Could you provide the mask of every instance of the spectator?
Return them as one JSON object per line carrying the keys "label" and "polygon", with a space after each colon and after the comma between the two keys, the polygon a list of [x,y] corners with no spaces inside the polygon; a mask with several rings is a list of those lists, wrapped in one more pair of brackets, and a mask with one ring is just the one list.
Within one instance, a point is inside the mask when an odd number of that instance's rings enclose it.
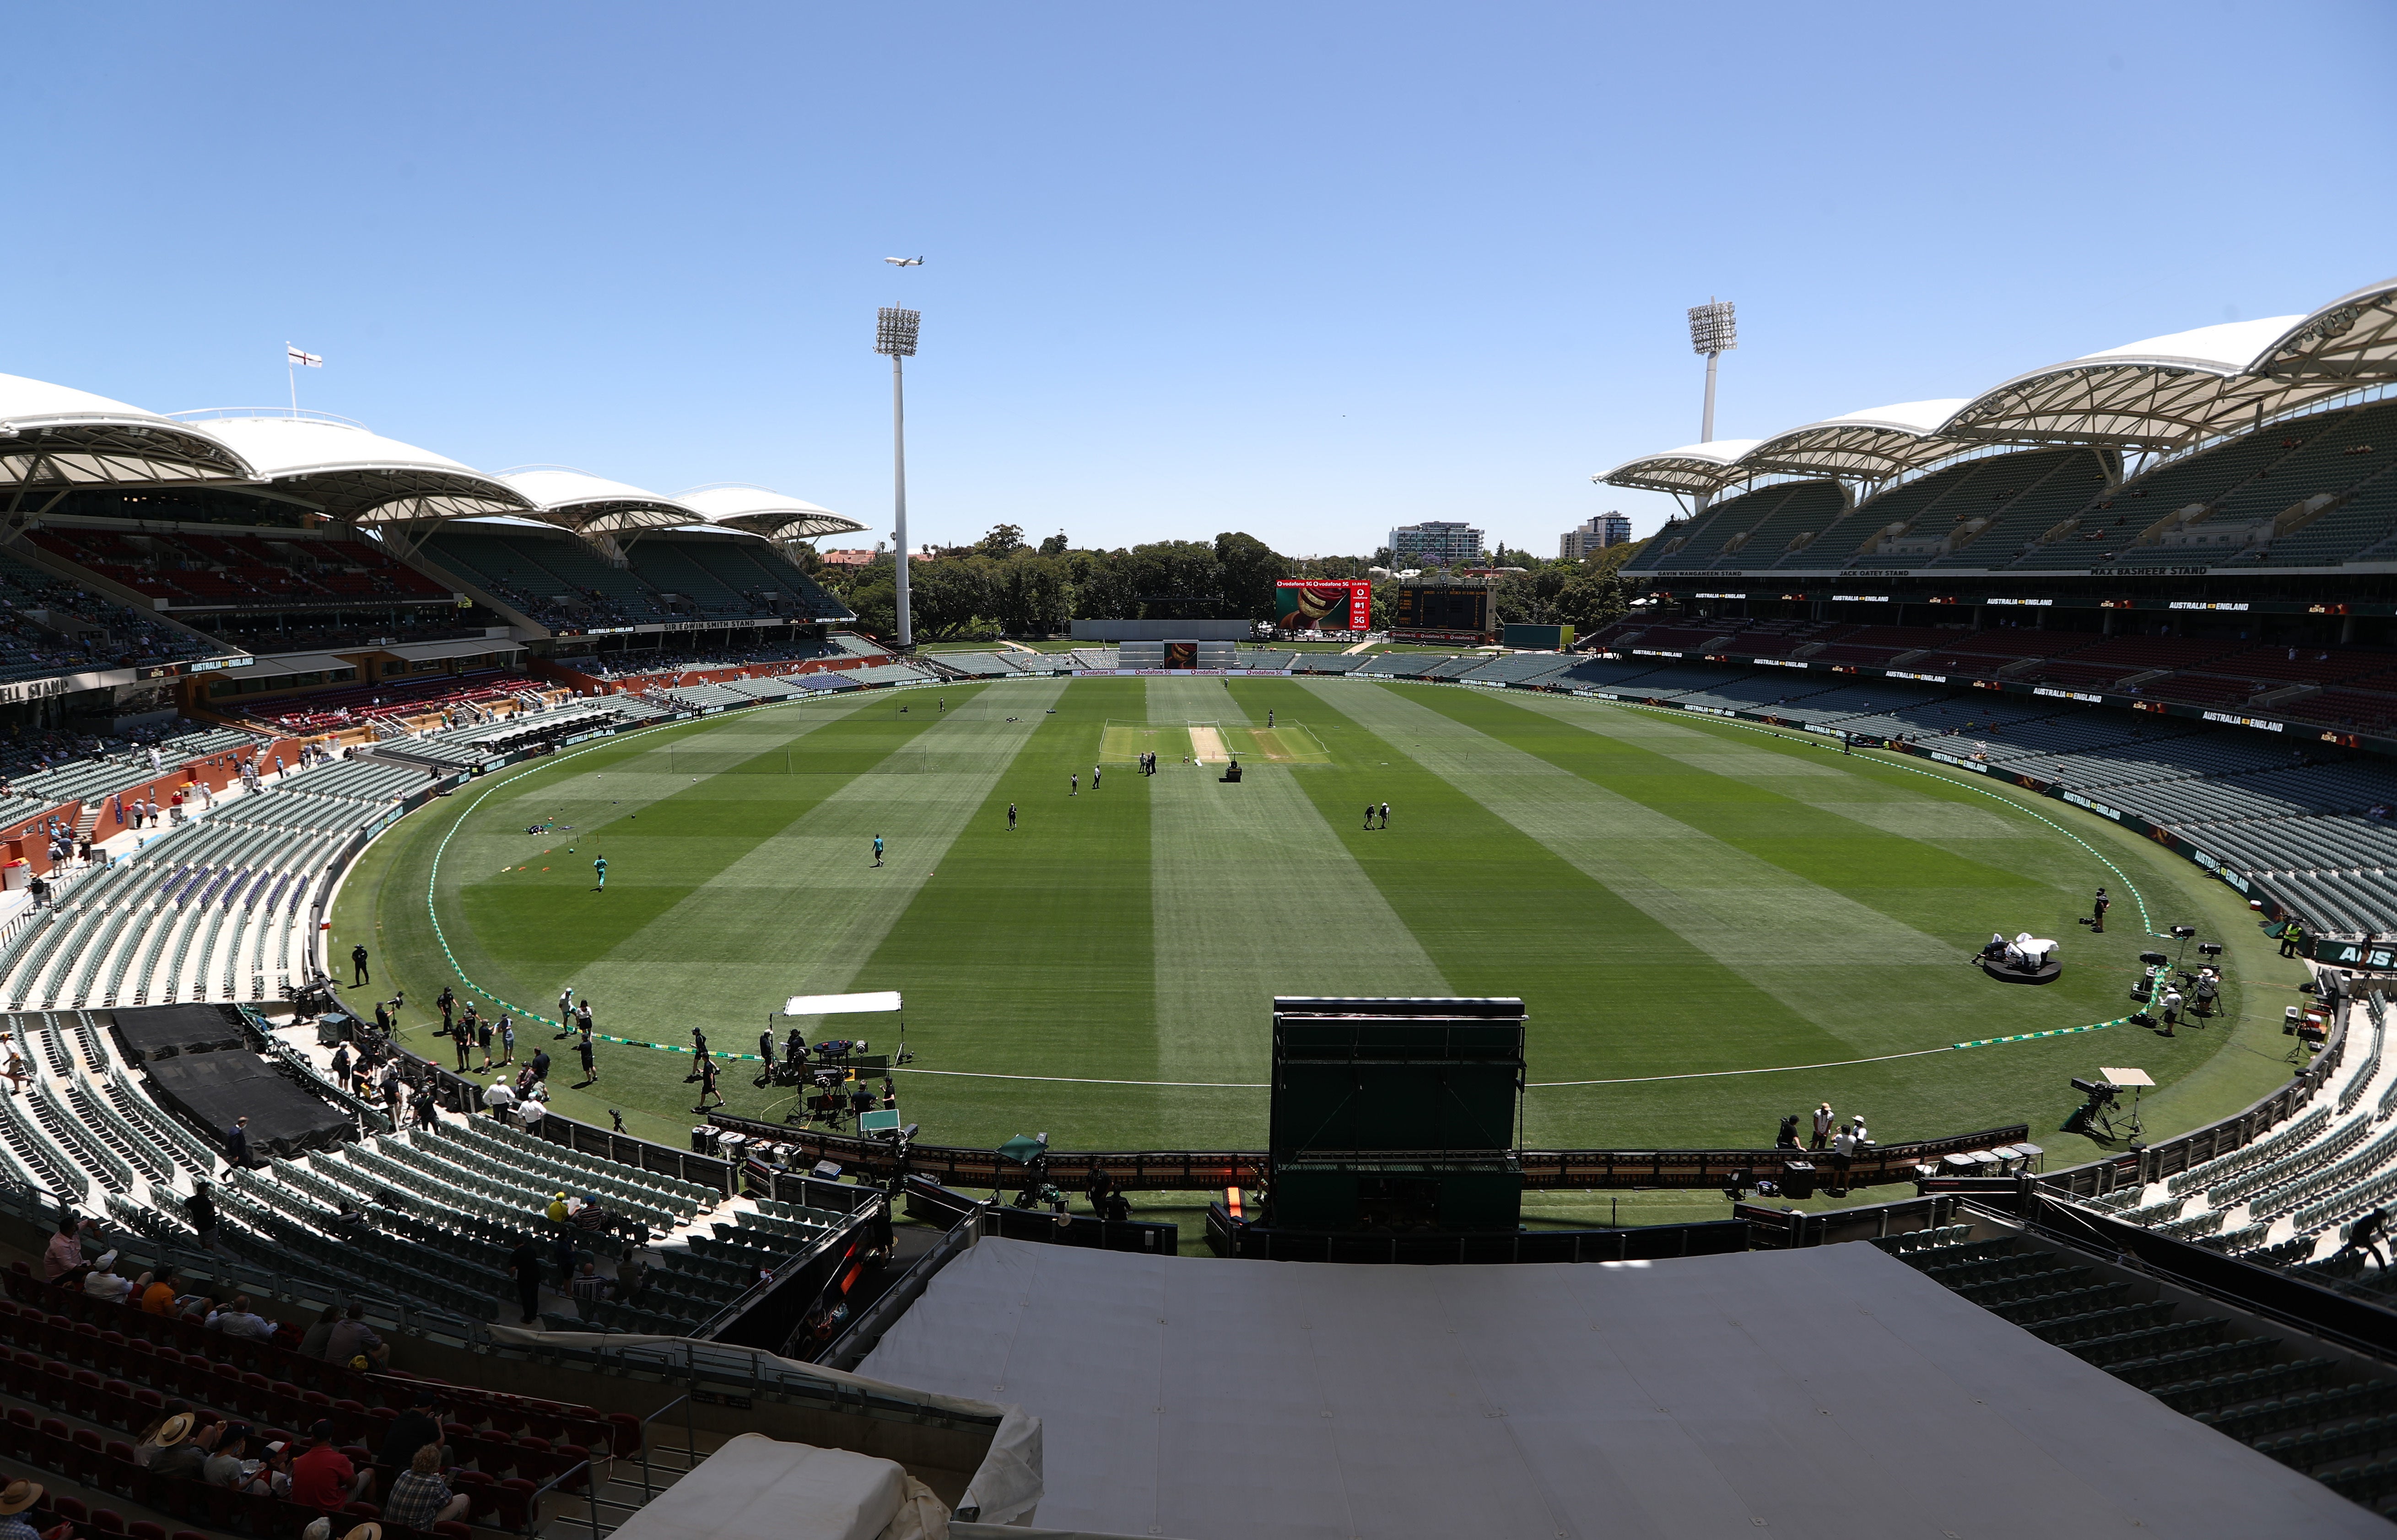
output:
{"label": "spectator", "polygon": [[0,1493],[0,1540],[41,1540],[40,1533],[22,1516],[42,1500],[46,1490],[38,1483],[18,1480],[9,1482]]}
{"label": "spectator", "polygon": [[462,1520],[470,1504],[469,1495],[453,1493],[441,1475],[443,1449],[438,1443],[426,1443],[415,1452],[407,1469],[395,1480],[382,1506],[382,1521],[413,1530],[429,1531],[438,1522]]}
{"label": "spectator", "polygon": [[147,1313],[163,1316],[172,1316],[175,1301],[181,1292],[183,1280],[180,1274],[169,1271],[158,1277],[142,1292],[140,1301],[141,1308]]}
{"label": "spectator", "polygon": [[600,1207],[597,1195],[584,1195],[580,1206],[572,1217],[572,1222],[579,1227],[589,1232],[604,1232],[609,1228],[610,1216]]}
{"label": "spectator", "polygon": [[230,1488],[238,1486],[247,1474],[244,1458],[251,1430],[247,1425],[235,1424],[227,1426],[203,1465],[201,1479],[209,1486]]}
{"label": "spectator", "polygon": [[239,1168],[245,1168],[249,1164],[250,1155],[247,1127],[249,1118],[242,1114],[226,1132],[225,1138],[228,1163]]}
{"label": "spectator", "polygon": [[[194,1192],[183,1204],[186,1215],[193,1225],[203,1249],[214,1251],[219,1222],[210,1185],[204,1177],[194,1180]],[[242,1145],[246,1151],[247,1144],[245,1132]]]}
{"label": "spectator", "polygon": [[291,1480],[288,1497],[291,1502],[328,1514],[339,1512],[347,1503],[367,1501],[373,1486],[373,1471],[358,1471],[347,1456],[332,1445],[335,1429],[330,1420],[319,1420],[308,1431],[308,1448],[291,1462]]}
{"label": "spectator", "polygon": [[417,1453],[427,1446],[435,1447],[440,1467],[451,1464],[450,1453],[442,1442],[443,1435],[435,1395],[429,1386],[421,1386],[412,1393],[408,1406],[394,1419],[377,1458],[377,1465],[396,1469],[409,1466]]}
{"label": "spectator", "polygon": [[265,1445],[261,1460],[247,1474],[240,1489],[244,1493],[282,1498],[288,1497],[290,1491],[292,1451],[288,1441],[275,1441]]}
{"label": "spectator", "polygon": [[86,1260],[82,1251],[77,1222],[71,1216],[61,1219],[46,1250],[43,1266],[45,1279],[55,1281],[67,1272],[82,1266]]}
{"label": "spectator", "polygon": [[189,1402],[179,1399],[169,1399],[164,1402],[160,1413],[138,1437],[132,1457],[136,1464],[145,1468],[149,1467],[162,1447],[160,1437],[169,1424],[181,1417],[185,1419],[184,1427],[188,1429],[191,1408]]}
{"label": "spectator", "polygon": [[154,1440],[158,1449],[147,1465],[153,1475],[166,1478],[193,1479],[200,1475],[208,1453],[194,1440],[195,1415],[188,1413],[168,1419],[160,1428]]}
{"label": "spectator", "polygon": [[348,1308],[345,1319],[335,1326],[328,1338],[327,1360],[337,1365],[355,1365],[355,1360],[363,1357],[374,1370],[388,1367],[390,1348],[363,1320],[363,1306],[353,1303]]}
{"label": "spectator", "polygon": [[494,1083],[484,1091],[485,1105],[496,1120],[504,1123],[512,1122],[511,1114],[518,1102],[516,1092],[507,1081],[503,1079]]}
{"label": "spectator", "polygon": [[325,1360],[332,1332],[343,1316],[339,1306],[328,1306],[303,1334],[299,1351],[302,1356],[317,1361]]}
{"label": "spectator", "polygon": [[590,1320],[596,1306],[608,1299],[610,1292],[610,1279],[596,1274],[595,1262],[586,1256],[581,1263],[569,1291],[582,1319]]}
{"label": "spectator", "polygon": [[133,1292],[134,1283],[114,1271],[118,1252],[110,1250],[100,1257],[84,1279],[84,1291],[88,1296],[113,1303],[122,1303]]}
{"label": "spectator", "polygon": [[228,1337],[244,1340],[267,1341],[274,1335],[275,1324],[251,1309],[252,1302],[247,1294],[235,1294],[227,1307],[209,1316],[205,1324],[208,1329],[219,1331]]}
{"label": "spectator", "polygon": [[541,1281],[541,1263],[538,1244],[533,1235],[527,1231],[508,1256],[508,1268],[516,1284],[521,1324],[530,1326],[538,1322]]}

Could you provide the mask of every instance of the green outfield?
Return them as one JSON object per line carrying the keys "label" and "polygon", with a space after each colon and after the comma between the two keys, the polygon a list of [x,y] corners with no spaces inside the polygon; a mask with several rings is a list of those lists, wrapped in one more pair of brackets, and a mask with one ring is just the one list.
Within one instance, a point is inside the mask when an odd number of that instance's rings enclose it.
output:
{"label": "green outfield", "polygon": [[[1034,1131],[1066,1147],[1252,1147],[1263,1143],[1270,998],[1276,994],[1520,995],[1531,1010],[1527,1144],[1627,1147],[1769,1143],[1778,1118],[1827,1099],[1890,1142],[2027,1119],[2055,1160],[2086,1158],[2092,1146],[2052,1132],[2074,1101],[2067,1081],[2106,1064],[2147,1068],[2150,1136],[2217,1118],[2287,1078],[2279,1017],[2303,971],[2276,957],[2233,894],[2158,848],[2066,805],[1889,757],[1840,754],[1732,723],[1565,698],[1340,678],[1024,679],[759,708],[579,748],[474,783],[403,821],[367,852],[339,895],[329,955],[363,940],[377,956],[377,992],[406,988],[411,1046],[440,1056],[424,1009],[445,984],[549,1016],[564,985],[592,997],[602,1034],[749,1052],[769,1015],[790,994],[901,989],[916,1071],[900,1077],[903,1106],[929,1142],[985,1145]],[[2133,1025],[1948,1051],[1947,1044],[2117,1019],[2146,938],[2133,885],[2156,930],[2182,921],[2230,945],[2229,1015],[2168,1040]],[[553,1077],[561,1111],[678,1143],[692,1121],[688,1056],[603,1043],[596,1088],[576,1091],[570,1054]],[[2060,938],[2067,971],[2046,989],[1995,984],[1967,960],[1993,930]],[[727,1066],[730,1111],[778,1120],[789,1093],[753,1087],[754,1065]],[[2074,923],[2101,882],[2119,899],[2102,938]],[[888,1025],[853,1017],[811,1031],[887,1041]],[[1192,755],[1239,757],[1247,778],[1233,786]],[[553,1041],[550,1027],[526,1025],[519,1054]],[[1365,807],[1387,802],[1389,827],[1363,827]]]}

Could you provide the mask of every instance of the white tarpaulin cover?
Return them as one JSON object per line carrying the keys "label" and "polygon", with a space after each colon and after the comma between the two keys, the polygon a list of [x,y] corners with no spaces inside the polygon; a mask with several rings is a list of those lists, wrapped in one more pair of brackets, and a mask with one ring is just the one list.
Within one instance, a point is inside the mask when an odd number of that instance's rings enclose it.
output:
{"label": "white tarpaulin cover", "polygon": [[1197,1540],[1530,1540],[1747,1535],[2173,1536],[2176,1540],[2387,1536],[2387,1521],[1860,1243],[1633,1264],[1384,1266],[1152,1257],[986,1238],[944,1269],[861,1367],[875,1378],[1019,1403],[1044,1422],[1043,1527]]}
{"label": "white tarpaulin cover", "polygon": [[948,1533],[947,1515],[931,1493],[892,1461],[744,1433],[734,1438],[613,1531],[625,1540],[941,1540]]}
{"label": "white tarpaulin cover", "polygon": [[1039,1420],[1019,1407],[888,1384],[828,1367],[782,1358],[759,1349],[665,1336],[615,1333],[600,1338],[589,1333],[534,1331],[496,1323],[489,1330],[502,1344],[588,1347],[602,1340],[609,1350],[658,1349],[668,1365],[679,1355],[697,1352],[710,1361],[756,1359],[758,1368],[770,1373],[789,1373],[901,1399],[919,1401],[928,1411],[1000,1419],[988,1449],[971,1478],[959,1507],[978,1511],[985,1524],[1008,1524],[1032,1514],[1042,1494],[1042,1435]]}
{"label": "white tarpaulin cover", "polygon": [[837,995],[796,996],[789,998],[783,1013],[790,1016],[877,1012],[895,1012],[902,1010],[902,995],[897,990]]}

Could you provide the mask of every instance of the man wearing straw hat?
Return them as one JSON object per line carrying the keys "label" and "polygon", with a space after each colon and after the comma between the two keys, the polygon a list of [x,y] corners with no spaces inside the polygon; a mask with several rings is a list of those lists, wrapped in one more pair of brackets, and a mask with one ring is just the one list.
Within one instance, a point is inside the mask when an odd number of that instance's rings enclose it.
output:
{"label": "man wearing straw hat", "polygon": [[39,1483],[19,1480],[9,1482],[0,1493],[0,1540],[39,1540],[39,1532],[22,1515],[44,1498],[45,1489]]}

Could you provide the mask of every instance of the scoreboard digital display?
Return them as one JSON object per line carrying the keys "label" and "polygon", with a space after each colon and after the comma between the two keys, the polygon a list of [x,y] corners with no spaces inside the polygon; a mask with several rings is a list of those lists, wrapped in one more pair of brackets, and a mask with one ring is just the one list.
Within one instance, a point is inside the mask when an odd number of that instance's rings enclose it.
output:
{"label": "scoreboard digital display", "polygon": [[1485,633],[1489,631],[1490,591],[1486,588],[1457,586],[1416,587],[1401,586],[1398,592],[1393,623],[1396,630]]}
{"label": "scoreboard digital display", "polygon": [[1372,600],[1370,581],[1279,579],[1277,596],[1277,626],[1283,631],[1342,630],[1360,633],[1370,629]]}

